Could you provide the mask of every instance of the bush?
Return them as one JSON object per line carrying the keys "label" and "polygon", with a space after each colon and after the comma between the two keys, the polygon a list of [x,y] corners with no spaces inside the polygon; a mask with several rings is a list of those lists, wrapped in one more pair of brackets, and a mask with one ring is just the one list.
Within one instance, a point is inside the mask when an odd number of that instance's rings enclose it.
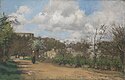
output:
{"label": "bush", "polygon": [[82,55],[78,55],[74,57],[73,58],[73,62],[75,63],[73,63],[76,67],[80,67],[85,64],[84,63],[83,57],[80,56]]}
{"label": "bush", "polygon": [[72,55],[68,54],[62,55],[63,54],[58,54],[58,56],[57,54],[55,58],[53,58],[53,62],[56,63],[60,64],[58,65],[65,64],[63,65],[67,64],[71,64],[72,62]]}
{"label": "bush", "polygon": [[114,58],[112,61],[111,66],[115,68],[117,69],[115,70],[119,70],[122,69],[122,64],[119,58]]}
{"label": "bush", "polygon": [[83,65],[87,64],[86,59],[80,55],[78,55],[74,57],[73,56],[72,54],[66,54],[64,55],[58,54],[53,60],[54,63],[58,63],[59,65],[63,64],[64,65],[69,64],[70,66],[75,65],[77,67],[81,67]]}
{"label": "bush", "polygon": [[110,58],[112,57],[99,57],[96,63],[98,69],[105,69],[109,70],[113,68],[113,69],[118,70],[120,70],[122,66],[120,59],[117,57],[113,59]]}
{"label": "bush", "polygon": [[110,69],[110,64],[111,62],[109,58],[105,57],[99,57],[96,63],[97,64],[97,68],[100,69]]}
{"label": "bush", "polygon": [[122,64],[120,60],[120,58],[116,57],[112,59],[109,55],[108,57],[106,56],[101,56],[97,58],[96,65],[94,65],[93,60],[88,58],[83,57],[85,56],[78,55],[74,56],[70,54],[68,54],[66,53],[65,55],[59,54],[55,56],[57,57],[53,58],[53,62],[56,63],[60,64],[58,65],[63,65],[61,64],[66,65],[67,64],[71,66],[77,67],[81,67],[85,65],[89,66],[90,68],[94,68],[104,70],[113,70],[111,69],[115,70],[118,70],[119,72],[122,68]]}
{"label": "bush", "polygon": [[92,68],[94,64],[92,59],[86,59],[86,65],[87,65],[91,68]]}

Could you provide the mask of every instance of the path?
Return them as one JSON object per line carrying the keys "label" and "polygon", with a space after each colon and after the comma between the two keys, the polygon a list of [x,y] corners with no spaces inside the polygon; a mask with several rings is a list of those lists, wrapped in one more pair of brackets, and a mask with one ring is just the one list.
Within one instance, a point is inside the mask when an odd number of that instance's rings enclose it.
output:
{"label": "path", "polygon": [[109,71],[108,72],[104,71],[103,72],[90,70],[79,68],[71,68],[56,66],[52,64],[48,63],[40,63],[32,64],[31,61],[25,60],[15,60],[16,63],[17,61],[19,69],[23,71],[21,72],[25,73],[21,75],[24,77],[25,77],[26,80],[42,80],[55,79],[53,80],[57,79],[60,80],[64,79],[62,80],[68,80],[66,79],[71,80],[71,79],[78,80],[124,80],[118,76],[120,76],[121,75],[117,72]]}

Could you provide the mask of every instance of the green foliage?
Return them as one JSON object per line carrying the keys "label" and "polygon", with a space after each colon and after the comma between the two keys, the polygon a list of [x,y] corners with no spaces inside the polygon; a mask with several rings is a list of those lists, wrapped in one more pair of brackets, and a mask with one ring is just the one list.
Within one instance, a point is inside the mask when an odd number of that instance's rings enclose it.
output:
{"label": "green foliage", "polygon": [[120,60],[120,58],[116,58],[112,60],[111,66],[115,67],[119,69],[120,68],[122,68],[122,64]]}
{"label": "green foliage", "polygon": [[45,38],[43,39],[44,43],[44,44],[46,48],[46,49],[44,50],[49,51],[53,49],[63,49],[67,46],[66,45],[58,40],[57,40],[53,38]]}
{"label": "green foliage", "polygon": [[67,65],[65,64],[74,65],[77,67],[81,67],[83,65],[87,64],[87,62],[85,58],[79,55],[75,56],[74,56],[70,54],[66,54],[64,55],[57,55],[53,60],[54,62],[59,64],[62,65],[60,64]]}
{"label": "green foliage", "polygon": [[107,57],[99,57],[96,63],[99,70],[100,69],[107,69],[108,70],[112,68],[115,68],[115,70],[118,70],[123,67],[122,66],[120,59],[116,57],[112,59],[113,58],[109,57],[105,56]]}
{"label": "green foliage", "polygon": [[58,55],[52,60],[56,63],[57,63],[61,64],[63,60],[64,56],[63,58],[63,55]]}
{"label": "green foliage", "polygon": [[[58,54],[54,59],[53,57],[53,62],[56,63],[58,63],[60,65],[64,64],[63,65],[69,64],[67,65],[73,66],[74,65],[76,67],[81,67],[85,65],[87,65],[92,68],[93,68],[94,64],[92,59],[86,58],[84,56],[78,55],[74,56],[70,54],[66,54],[62,55],[63,54]],[[122,66],[120,59],[121,58],[115,57],[112,59],[111,57],[105,56],[100,56],[97,60],[96,64],[96,68],[98,69],[107,70],[111,70],[111,68],[115,68],[115,70],[121,70]]]}
{"label": "green foliage", "polygon": [[75,66],[78,67],[80,67],[85,64],[83,57],[79,55],[78,55],[74,57],[73,56],[73,61]]}
{"label": "green foliage", "polygon": [[8,52],[11,44],[12,42],[12,40],[14,32],[12,26],[11,28],[11,24],[8,20],[7,22],[7,17],[6,16],[2,16],[4,17],[0,18],[0,48],[1,46],[0,50],[1,48],[0,56],[0,60],[5,61],[6,61],[6,60],[9,56]]}
{"label": "green foliage", "polygon": [[72,64],[73,63],[72,60],[72,55],[68,54],[65,55],[59,54],[57,55],[56,56],[53,60],[54,62],[60,64],[60,65],[63,64]]}
{"label": "green foliage", "polygon": [[7,61],[5,65],[5,63],[0,63],[0,80],[21,80],[21,75],[19,74],[17,74],[17,70],[18,72],[16,64],[12,61],[8,61],[8,63]]}
{"label": "green foliage", "polygon": [[30,57],[24,57],[23,61],[24,60],[32,60],[32,58]]}

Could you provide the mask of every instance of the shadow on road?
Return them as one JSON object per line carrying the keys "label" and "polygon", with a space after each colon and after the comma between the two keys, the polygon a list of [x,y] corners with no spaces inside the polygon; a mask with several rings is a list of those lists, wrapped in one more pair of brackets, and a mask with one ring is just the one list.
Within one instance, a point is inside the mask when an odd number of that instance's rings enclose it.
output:
{"label": "shadow on road", "polygon": [[17,65],[14,61],[9,61],[5,64],[6,63],[0,63],[0,80],[22,80],[22,78],[19,72]]}

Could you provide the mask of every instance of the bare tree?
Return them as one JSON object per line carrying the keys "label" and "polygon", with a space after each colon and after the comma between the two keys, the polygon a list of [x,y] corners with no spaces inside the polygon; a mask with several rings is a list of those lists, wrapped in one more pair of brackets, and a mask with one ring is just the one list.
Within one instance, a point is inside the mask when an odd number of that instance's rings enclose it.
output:
{"label": "bare tree", "polygon": [[125,27],[118,26],[120,27],[116,27],[112,29],[113,37],[113,39],[115,43],[116,44],[118,49],[119,49],[121,62],[122,62],[122,72],[125,73]]}
{"label": "bare tree", "polygon": [[107,27],[105,25],[101,25],[101,27],[97,28],[96,29],[94,34],[93,43],[93,51],[94,57],[93,58],[94,68],[96,66],[97,56],[97,50],[96,46],[97,48],[97,43],[99,43],[102,39],[106,31]]}

